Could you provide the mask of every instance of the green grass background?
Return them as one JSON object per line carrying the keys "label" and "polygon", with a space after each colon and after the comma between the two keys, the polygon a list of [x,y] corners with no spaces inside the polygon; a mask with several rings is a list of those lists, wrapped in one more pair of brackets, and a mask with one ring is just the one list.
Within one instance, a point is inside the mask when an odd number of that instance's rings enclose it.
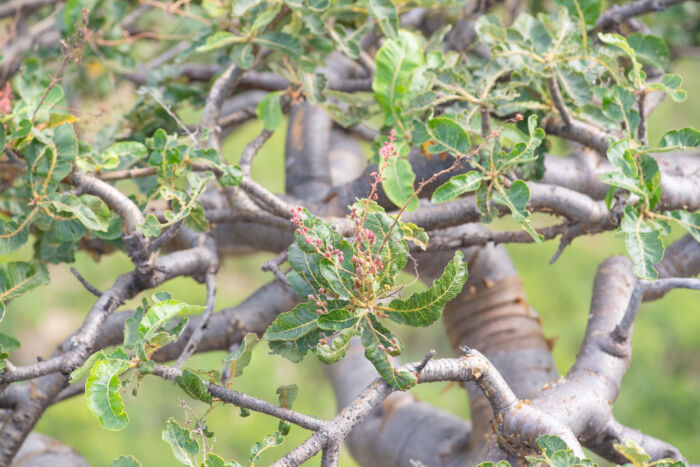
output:
{"label": "green grass background", "polygon": [[[661,300],[643,305],[635,326],[633,359],[614,410],[620,422],[676,444],[691,462],[700,463],[700,295],[689,291],[673,291]],[[559,372],[564,373],[572,364],[585,330],[594,276],[599,263],[611,255],[625,252],[622,242],[610,233],[576,239],[554,266],[547,263],[557,246],[556,242],[535,245],[511,245],[507,247],[524,282],[529,301],[541,314],[546,336],[558,338],[553,353]],[[185,396],[176,386],[154,377],[146,377],[137,396],[124,395],[130,422],[123,432],[104,432],[86,406],[83,395],[50,407],[35,428],[79,450],[93,466],[105,466],[121,454],[133,454],[147,467],[177,464],[160,435],[165,422],[171,415],[182,421],[185,415],[178,401]],[[26,345],[46,334],[56,341],[64,338],[82,319],[95,299],[76,282],[66,265],[50,266],[52,283],[12,302],[0,327],[0,332],[17,332]],[[294,409],[327,419],[336,413],[335,400],[318,361],[310,357],[298,365],[268,354],[265,343],[256,348],[251,365],[232,387],[275,403],[275,388],[295,382],[301,390]],[[215,452],[246,465],[251,444],[277,429],[277,420],[257,413],[242,419],[234,406],[220,406],[208,418],[210,428],[216,434]],[[256,254],[245,257],[225,258],[219,275],[217,309],[236,305],[259,286],[273,279],[259,268],[272,255]],[[681,105],[665,100],[649,123],[650,142],[655,143],[667,129],[700,125],[697,109],[700,99],[699,64],[696,60],[675,63],[674,71],[683,75],[690,99]],[[283,169],[284,127],[280,127],[255,159],[252,176],[274,191],[284,190]],[[78,254],[75,266],[97,287],[107,289],[117,275],[130,270],[130,263],[123,254],[114,254],[95,262],[83,252]],[[441,326],[437,324],[425,330],[399,329],[407,344],[406,360],[418,358],[429,348],[437,348],[439,357],[451,355]],[[468,404],[463,390],[442,383],[416,387],[411,391],[421,399],[468,418]],[[175,279],[158,289],[170,291],[177,299],[203,305],[205,288],[190,279]],[[228,138],[222,149],[231,162],[238,161],[243,147],[262,127],[255,121]],[[295,426],[283,445],[269,450],[257,465],[266,465],[305,439],[309,433]],[[224,351],[194,356],[189,367],[220,369]],[[31,247],[27,246],[12,256],[0,257],[0,261],[31,257]],[[205,403],[189,402],[201,414],[207,409]],[[345,451],[340,465],[356,465]],[[37,343],[49,356],[53,343]],[[674,231],[667,244],[679,237],[683,232]],[[512,226],[506,221],[500,221],[492,227]],[[140,297],[125,305],[134,307]],[[20,364],[32,363],[26,355]]]}

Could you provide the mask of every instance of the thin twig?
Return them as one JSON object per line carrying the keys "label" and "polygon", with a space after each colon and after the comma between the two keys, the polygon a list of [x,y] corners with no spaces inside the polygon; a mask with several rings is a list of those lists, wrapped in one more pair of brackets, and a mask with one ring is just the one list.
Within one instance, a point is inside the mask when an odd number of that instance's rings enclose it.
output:
{"label": "thin twig", "polygon": [[53,403],[57,403],[73,397],[84,393],[85,389],[85,384],[81,383],[71,385],[62,390],[54,400]]}
{"label": "thin twig", "polygon": [[433,348],[431,350],[427,352],[422,362],[415,367],[415,372],[418,374],[422,371],[431,359],[435,356],[436,352]]}
{"label": "thin twig", "polygon": [[280,271],[279,267],[283,262],[287,260],[288,254],[288,249],[286,249],[274,258],[264,263],[261,269],[266,272],[272,272],[279,281],[286,285],[287,285],[286,276]]}
{"label": "thin twig", "polygon": [[136,91],[141,94],[147,94],[161,106],[171,118],[173,118],[178,125],[188,136],[192,141],[195,147],[197,148],[201,147],[199,141],[193,133],[189,129],[161,98],[159,94],[153,89],[147,87],[143,87]]}
{"label": "thin twig", "polygon": [[184,218],[171,225],[158,237],[151,242],[149,249],[153,252],[157,251],[160,247],[173,238],[174,238],[177,233],[185,220]]}
{"label": "thin twig", "polygon": [[548,85],[553,103],[557,109],[562,119],[567,127],[571,127],[571,122],[572,122],[570,114],[563,99],[558,82],[555,76],[548,77]]}
{"label": "thin twig", "polygon": [[588,33],[592,34],[595,32],[602,31],[612,26],[618,25],[630,18],[641,15],[657,11],[661,11],[673,5],[684,2],[684,0],[638,0],[625,4],[615,5],[600,15],[596,21],[594,28]]}
{"label": "thin twig", "polygon": [[244,176],[242,179],[240,186],[243,190],[257,199],[266,207],[269,212],[283,218],[287,219],[291,218],[291,214],[292,206],[287,203],[278,197],[261,185],[251,179],[250,177]]}
{"label": "thin twig", "polygon": [[646,98],[647,94],[645,90],[641,89],[639,93],[637,103],[638,101],[638,106],[640,118],[640,121],[638,129],[638,138],[644,146],[648,145],[647,128],[647,116],[645,108],[646,106]]}
{"label": "thin twig", "polygon": [[243,174],[247,176],[251,176],[251,168],[253,159],[270,137],[273,132],[264,128],[254,139],[247,144],[243,151],[240,161],[240,166]]}
{"label": "thin twig", "polygon": [[204,331],[215,306],[216,300],[216,277],[214,273],[207,273],[205,279],[207,294],[206,307],[201,320],[197,328],[194,330],[181,354],[174,365],[174,367],[179,369],[192,354],[194,354],[204,334]]}
{"label": "thin twig", "polygon": [[82,285],[91,293],[97,297],[101,296],[103,292],[98,289],[90,284],[79,272],[75,267],[71,267],[70,269],[73,274]]}
{"label": "thin twig", "polygon": [[484,138],[488,136],[490,132],[490,114],[487,106],[482,105],[480,109],[481,115],[481,133]]}
{"label": "thin twig", "polygon": [[[322,427],[323,421],[307,415],[263,401],[247,394],[241,393],[209,382],[207,389],[212,396],[223,401],[258,412],[273,416],[280,419],[288,421],[309,430],[316,431]],[[181,371],[175,368],[159,365],[155,365],[153,369],[152,374],[167,380],[176,381],[178,376],[182,375]]]}
{"label": "thin twig", "polygon": [[640,280],[636,285],[630,298],[627,308],[623,317],[620,322],[611,333],[612,338],[617,342],[624,342],[628,339],[642,300],[645,292],[654,293],[662,293],[669,290],[677,288],[682,288],[696,290],[700,290],[700,279],[690,278],[667,278],[653,281]]}

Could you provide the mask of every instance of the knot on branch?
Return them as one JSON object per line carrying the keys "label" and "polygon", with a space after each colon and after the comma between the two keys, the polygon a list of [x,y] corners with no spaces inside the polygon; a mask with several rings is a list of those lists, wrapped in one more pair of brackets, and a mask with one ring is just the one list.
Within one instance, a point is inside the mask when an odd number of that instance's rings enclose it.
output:
{"label": "knot on branch", "polygon": [[122,240],[126,251],[140,274],[144,275],[148,275],[154,271],[155,261],[153,253],[149,247],[149,240],[141,231],[134,231],[130,233],[123,235]]}

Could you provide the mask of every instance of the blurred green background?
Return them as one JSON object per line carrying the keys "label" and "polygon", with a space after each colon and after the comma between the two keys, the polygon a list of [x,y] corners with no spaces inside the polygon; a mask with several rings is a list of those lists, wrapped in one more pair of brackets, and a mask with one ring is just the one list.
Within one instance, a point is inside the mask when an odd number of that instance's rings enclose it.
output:
{"label": "blurred green background", "polygon": [[[700,462],[700,293],[674,290],[661,300],[643,305],[635,327],[633,363],[624,380],[621,394],[614,411],[620,422],[676,444],[691,462]],[[622,241],[610,233],[576,239],[553,266],[547,263],[557,247],[557,242],[535,245],[511,245],[507,247],[524,282],[529,301],[541,313],[546,336],[557,338],[554,355],[559,371],[564,374],[572,364],[585,330],[593,281],[597,266],[608,256],[625,252]],[[179,402],[185,395],[174,385],[154,377],[146,377],[137,397],[125,395],[129,426],[122,432],[102,431],[82,395],[50,407],[35,429],[76,448],[94,466],[105,466],[121,454],[132,454],[146,466],[176,465],[169,448],[160,438],[166,419],[173,416],[182,422],[185,416]],[[77,327],[95,299],[71,275],[68,265],[50,266],[52,283],[12,302],[0,327],[0,332],[16,333],[24,346],[12,357],[16,364],[31,364],[38,355],[48,357],[55,345]],[[334,397],[319,362],[312,357],[297,365],[269,354],[264,343],[256,347],[251,365],[232,387],[276,403],[275,388],[295,382],[301,390],[294,408],[314,416],[328,418],[336,413]],[[247,465],[251,445],[277,429],[277,420],[257,413],[242,419],[236,407],[220,406],[207,418],[216,438],[214,452]],[[649,122],[650,141],[654,143],[669,129],[700,125],[697,108],[700,103],[700,62],[687,60],[674,63],[673,70],[683,76],[689,99],[681,105],[665,100]],[[236,305],[259,286],[274,278],[259,268],[272,254],[256,254],[246,257],[226,258],[218,276],[217,309]],[[253,177],[275,192],[284,191],[283,155],[285,131],[282,125],[254,160]],[[116,276],[131,269],[128,259],[120,252],[96,261],[80,252],[74,266],[101,290],[110,286]],[[451,355],[440,324],[424,330],[399,329],[399,334],[406,339],[406,361],[420,358],[428,348],[437,348],[439,357]],[[411,391],[419,398],[468,418],[468,406],[465,393],[454,385],[434,384],[418,386]],[[170,292],[177,298],[194,304],[204,304],[205,287],[189,279],[176,279],[159,288]],[[222,150],[229,160],[236,163],[244,145],[260,131],[261,123],[254,121],[228,137]],[[259,465],[266,465],[305,439],[309,433],[295,426],[283,445],[267,451]],[[189,367],[220,369],[223,352],[193,356]],[[31,257],[30,245],[10,256],[0,256],[0,262]],[[200,414],[206,411],[207,405],[188,401]],[[356,465],[345,451],[340,465]],[[506,221],[497,221],[492,228],[513,227]],[[683,232],[675,231],[665,240],[668,245]],[[125,305],[134,308],[140,297]],[[537,223],[552,220],[538,217]]]}

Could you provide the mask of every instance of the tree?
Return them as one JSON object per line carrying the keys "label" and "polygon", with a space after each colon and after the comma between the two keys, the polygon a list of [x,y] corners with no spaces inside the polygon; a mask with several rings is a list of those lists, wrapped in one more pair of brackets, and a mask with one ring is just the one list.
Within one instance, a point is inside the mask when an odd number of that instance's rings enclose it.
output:
{"label": "tree", "polygon": [[[125,252],[134,267],[101,292],[73,268],[76,278],[97,298],[79,327],[47,358],[27,366],[13,365],[10,354],[21,345],[16,335],[0,334],[1,465],[9,465],[48,407],[81,393],[104,430],[121,430],[130,420],[121,393],[159,378],[174,381],[188,397],[209,405],[204,414],[184,403],[189,421],[168,420],[161,435],[184,465],[240,465],[215,454],[206,414],[225,403],[278,418],[278,429],[251,448],[252,465],[263,451],[281,444],[293,424],[312,432],[306,442],[290,450],[273,465],[298,465],[322,451],[322,465],[335,465],[343,442],[361,465],[469,465],[503,461],[541,465],[590,465],[584,446],[610,462],[640,465],[683,465],[688,462],[674,445],[616,422],[611,410],[631,358],[632,329],[640,303],[677,288],[700,289],[700,174],[697,155],[699,130],[668,128],[660,141],[648,141],[647,118],[662,99],[685,100],[680,76],[664,72],[672,56],[698,40],[698,6],[674,0],[638,0],[603,10],[600,1],[561,0],[544,11],[538,2],[524,13],[520,2],[339,2],[319,0],[163,2],[157,1],[11,0],[0,6],[9,33],[1,48],[0,83],[0,254],[10,254],[32,241],[34,259],[0,264],[0,319],[13,298],[50,283],[46,263],[70,264],[79,249],[101,256]],[[536,314],[529,305],[503,243],[537,243],[560,238],[554,262],[578,236],[615,232],[624,238],[628,256],[609,257],[598,268],[585,338],[574,366],[560,379]],[[313,355],[326,364],[341,411],[328,421],[293,410],[297,387],[280,386],[278,405],[230,388],[250,364],[254,345],[266,345],[274,355],[296,362]],[[276,278],[236,307],[216,312],[216,274],[224,255],[259,250],[280,253],[262,266]],[[275,194],[251,177],[251,163],[282,122],[287,118],[285,194]],[[438,356],[426,346],[424,360],[412,364],[399,359],[405,347],[393,324],[426,327],[442,317],[456,358]],[[462,382],[469,392],[471,424],[413,398],[404,390],[434,381]],[[204,306],[179,301],[175,290],[146,297],[143,293],[181,275],[207,285]],[[239,164],[231,164],[221,146],[223,138],[256,117],[265,128],[245,146]],[[129,93],[134,105],[113,123],[90,127],[101,97],[114,92]],[[195,352],[228,350],[221,372],[183,366]],[[482,225],[507,215],[519,226],[514,230],[488,230]],[[663,239],[675,226],[689,233],[665,248]],[[420,277],[429,287],[412,295],[402,290]],[[548,213],[553,224],[535,228],[532,213]],[[357,139],[371,143],[372,159],[367,167]],[[138,310],[120,310],[123,301],[144,296]],[[127,453],[112,465],[140,465]],[[557,146],[571,152],[565,157],[551,155]]]}

